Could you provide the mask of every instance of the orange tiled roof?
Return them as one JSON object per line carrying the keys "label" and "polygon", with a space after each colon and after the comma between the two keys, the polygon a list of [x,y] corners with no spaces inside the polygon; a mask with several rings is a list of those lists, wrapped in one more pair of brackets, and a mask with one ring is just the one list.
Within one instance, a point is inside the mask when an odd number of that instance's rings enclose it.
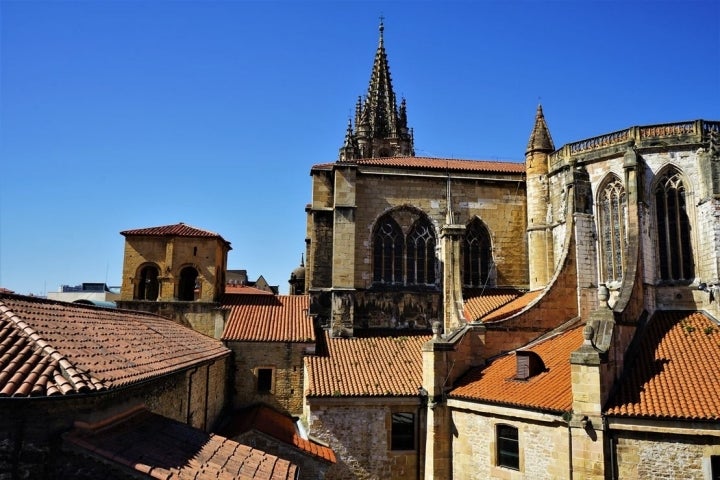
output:
{"label": "orange tiled roof", "polygon": [[335,454],[331,448],[301,437],[297,432],[294,420],[288,416],[263,405],[258,405],[234,413],[232,417],[218,433],[229,438],[233,438],[250,430],[256,430],[287,444],[291,445],[309,454],[332,463],[336,462]]}
{"label": "orange tiled roof", "polygon": [[256,295],[223,295],[221,302],[224,307],[230,310],[223,334],[221,339],[229,341],[290,342],[315,342],[312,318],[308,316],[309,302],[309,295],[268,295],[264,293]]}
{"label": "orange tiled roof", "polygon": [[472,369],[456,382],[456,386],[450,393],[450,397],[531,408],[549,411],[562,412],[569,411],[572,406],[572,399],[570,365],[570,353],[581,346],[583,340],[582,325],[556,335],[523,349],[532,351],[539,355],[546,367],[545,371],[525,380],[515,380],[516,370],[516,357],[514,353],[507,354],[495,359],[489,365]]}
{"label": "orange tiled roof", "polygon": [[182,369],[203,362],[229,355],[230,351],[217,341],[156,315],[53,301],[32,297],[2,294],[0,298],[0,396],[47,396],[97,391],[134,383]]}
{"label": "orange tiled roof", "polygon": [[[362,166],[372,166],[421,169],[448,171],[467,171],[501,173],[525,173],[525,163],[521,163],[506,161],[487,161],[452,159],[435,158],[427,157],[385,157],[383,158],[370,158],[354,160],[346,163]],[[327,169],[334,165],[342,165],[343,161],[334,163],[326,163],[314,165],[313,170]]]}
{"label": "orange tiled roof", "polygon": [[480,321],[485,322],[497,321],[510,316],[520,311],[530,304],[534,300],[539,297],[543,290],[534,290],[526,293],[511,301],[499,308],[491,312],[484,317],[480,318]]}
{"label": "orange tiled roof", "polygon": [[93,430],[77,428],[64,436],[65,443],[101,459],[118,464],[151,478],[173,480],[195,479],[200,480],[240,478],[245,479],[273,480],[296,479],[297,465],[278,457],[214,434],[207,433],[184,424],[143,410],[127,419],[105,428]]}
{"label": "orange tiled roof", "polygon": [[273,295],[273,293],[268,291],[245,285],[227,284],[225,286],[225,294],[253,295]]}
{"label": "orange tiled roof", "polygon": [[217,233],[201,229],[179,222],[181,223],[170,225],[128,230],[120,232],[121,235],[126,236],[170,236],[218,238],[230,246],[230,243],[226,241]]}
{"label": "orange tiled roof", "polygon": [[627,366],[618,388],[608,403],[606,414],[630,417],[648,417],[690,420],[720,420],[720,326],[701,312],[660,311],[656,313],[648,323],[633,360]]}
{"label": "orange tiled roof", "polygon": [[422,345],[431,339],[429,335],[398,337],[340,338],[332,338],[326,333],[328,356],[306,357],[305,361],[308,368],[309,383],[308,396],[322,397],[335,396],[417,396],[418,388],[422,383]]}
{"label": "orange tiled roof", "polygon": [[464,305],[464,315],[467,320],[471,322],[481,318],[489,313],[510,302],[522,295],[521,291],[508,289],[486,289],[479,295],[466,298]]}

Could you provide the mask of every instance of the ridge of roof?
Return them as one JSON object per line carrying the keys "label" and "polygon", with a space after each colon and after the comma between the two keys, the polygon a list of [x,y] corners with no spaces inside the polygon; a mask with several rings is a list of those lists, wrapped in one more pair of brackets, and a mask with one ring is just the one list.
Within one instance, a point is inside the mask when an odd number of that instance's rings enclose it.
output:
{"label": "ridge of roof", "polygon": [[218,238],[229,246],[230,242],[226,241],[220,234],[214,232],[198,228],[181,222],[176,224],[151,227],[125,230],[120,232],[121,235],[126,236],[172,236]]}
{"label": "ridge of roof", "polygon": [[316,164],[311,168],[317,170],[327,170],[337,165],[342,166],[369,166],[423,169],[441,171],[470,171],[494,173],[525,173],[525,164],[521,162],[505,161],[496,161],[423,157],[407,157],[392,157],[366,158],[342,162]]}

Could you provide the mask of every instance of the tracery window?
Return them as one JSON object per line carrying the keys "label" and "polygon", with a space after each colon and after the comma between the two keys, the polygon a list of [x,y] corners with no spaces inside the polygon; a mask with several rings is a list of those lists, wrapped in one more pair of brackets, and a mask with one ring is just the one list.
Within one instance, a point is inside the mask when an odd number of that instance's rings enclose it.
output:
{"label": "tracery window", "polygon": [[686,200],[686,188],[683,182],[680,172],[675,169],[671,169],[659,178],[655,188],[655,201],[657,224],[658,254],[660,279],[664,281],[691,281],[694,276],[694,265],[691,241],[691,227],[688,214]]}
{"label": "tracery window", "polygon": [[463,285],[477,287],[486,285],[491,272],[492,260],[491,242],[489,232],[481,220],[476,217],[467,225],[465,239],[463,246]]}
{"label": "tracery window", "polygon": [[406,238],[397,222],[389,215],[385,215],[378,221],[373,238],[373,281],[390,284],[434,284],[436,279],[436,258],[435,253],[436,239],[433,227],[429,220],[423,217],[415,221]]}
{"label": "tracery window", "polygon": [[415,224],[407,239],[407,283],[416,284],[429,284],[435,282],[435,237],[433,232],[433,228],[429,221],[425,219],[420,219]]}
{"label": "tracery window", "polygon": [[618,282],[622,279],[624,268],[624,260],[626,252],[626,233],[625,229],[626,209],[626,196],[624,187],[617,177],[614,177],[601,189],[598,204],[601,258],[601,275],[606,283]]}

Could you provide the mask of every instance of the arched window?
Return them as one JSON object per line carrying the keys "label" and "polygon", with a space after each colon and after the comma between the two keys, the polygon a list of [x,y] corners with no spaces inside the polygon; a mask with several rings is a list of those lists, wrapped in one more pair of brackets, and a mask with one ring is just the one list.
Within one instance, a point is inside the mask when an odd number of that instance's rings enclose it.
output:
{"label": "arched window", "polygon": [[178,301],[195,301],[195,291],[197,286],[198,274],[197,270],[194,267],[188,266],[182,269],[180,273],[180,277],[178,285]]}
{"label": "arched window", "polygon": [[681,173],[675,169],[669,169],[659,179],[654,190],[657,222],[658,256],[659,254],[660,279],[666,281],[691,281],[694,277],[694,265],[691,242],[691,229],[686,202],[686,188],[683,183]]}
{"label": "arched window", "polygon": [[433,228],[429,221],[424,218],[420,218],[413,226],[407,239],[407,284],[431,284],[435,282],[435,238]]}
{"label": "arched window", "polygon": [[481,220],[476,217],[467,225],[465,239],[462,252],[463,260],[463,285],[477,287],[486,285],[491,272],[492,260],[491,244],[489,232]]}
{"label": "arched window", "polygon": [[436,238],[432,224],[426,217],[422,217],[415,222],[406,238],[399,225],[391,215],[387,214],[378,221],[373,238],[373,281],[388,284],[434,284],[436,280],[436,259],[435,252]]}
{"label": "arched window", "polygon": [[153,265],[146,265],[141,269],[137,286],[137,293],[135,299],[140,300],[148,300],[153,301],[157,300],[159,293],[159,281],[158,283],[159,270],[157,266]]}
{"label": "arched window", "polygon": [[601,262],[601,276],[605,283],[619,282],[623,276],[626,247],[625,220],[626,216],[626,196],[624,187],[617,177],[612,176],[600,190],[598,202],[598,218],[600,238]]}
{"label": "arched window", "polygon": [[373,279],[375,282],[392,283],[398,283],[403,281],[402,273],[403,253],[403,246],[404,240],[402,231],[396,221],[387,214],[378,223],[373,241],[374,257],[374,272]]}

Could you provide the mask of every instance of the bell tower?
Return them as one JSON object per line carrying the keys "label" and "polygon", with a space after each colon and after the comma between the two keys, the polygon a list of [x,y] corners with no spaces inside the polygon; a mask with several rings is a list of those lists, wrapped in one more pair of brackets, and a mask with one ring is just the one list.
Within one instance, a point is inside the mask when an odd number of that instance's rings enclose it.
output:
{"label": "bell tower", "polygon": [[379,28],[379,41],[374,61],[367,96],[358,98],[355,110],[354,128],[350,119],[344,142],[339,153],[339,161],[350,161],[361,158],[370,158],[404,156],[414,156],[414,146],[413,133],[407,124],[407,108],[405,99],[401,100],[399,108],[392,85],[388,61],[384,43],[384,25],[381,17]]}

